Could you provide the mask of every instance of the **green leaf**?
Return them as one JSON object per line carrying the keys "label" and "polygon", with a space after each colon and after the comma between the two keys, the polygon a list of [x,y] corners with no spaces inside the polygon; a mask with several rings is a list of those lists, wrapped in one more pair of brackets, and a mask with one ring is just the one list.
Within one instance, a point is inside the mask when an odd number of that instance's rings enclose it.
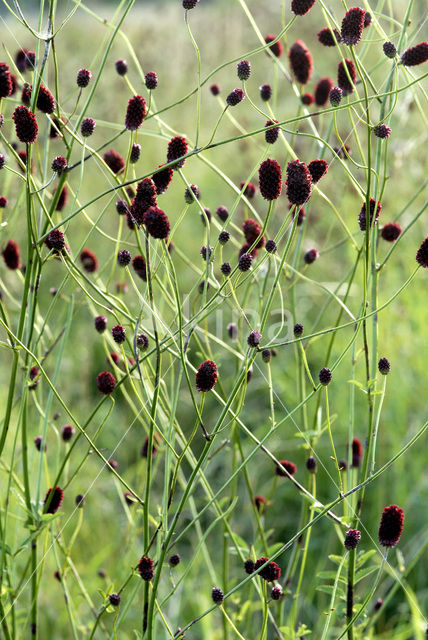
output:
{"label": "green leaf", "polygon": [[362,567],[373,555],[377,553],[376,550],[373,549],[368,551],[361,554],[361,555],[357,556],[357,560],[356,563],[357,569]]}
{"label": "green leaf", "polygon": [[339,565],[342,561],[342,556],[331,554],[327,557],[334,563]]}
{"label": "green leaf", "polygon": [[367,567],[356,572],[355,579],[355,584],[356,584],[365,577],[378,570],[378,566],[372,566],[374,565]]}
{"label": "green leaf", "polygon": [[[335,580],[337,575],[337,571],[322,571],[317,574],[317,578],[318,577],[322,579],[328,579]],[[342,577],[338,579],[346,583],[346,582],[345,578],[342,578]]]}

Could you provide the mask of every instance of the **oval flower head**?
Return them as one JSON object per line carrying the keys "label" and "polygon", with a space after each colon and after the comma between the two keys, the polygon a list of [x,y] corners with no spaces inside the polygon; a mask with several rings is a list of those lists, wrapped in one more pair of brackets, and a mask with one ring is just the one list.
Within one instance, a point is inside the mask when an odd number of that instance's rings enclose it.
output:
{"label": "oval flower head", "polygon": [[212,361],[207,360],[201,364],[196,374],[196,385],[197,389],[201,392],[207,392],[212,390],[218,378],[217,369],[217,365]]}

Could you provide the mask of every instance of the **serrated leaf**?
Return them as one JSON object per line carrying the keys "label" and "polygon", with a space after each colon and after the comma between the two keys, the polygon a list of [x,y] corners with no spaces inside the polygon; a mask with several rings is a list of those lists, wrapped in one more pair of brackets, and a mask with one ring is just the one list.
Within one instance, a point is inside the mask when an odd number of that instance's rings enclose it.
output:
{"label": "serrated leaf", "polygon": [[340,564],[342,561],[342,556],[331,554],[328,557],[331,561],[337,564]]}
{"label": "serrated leaf", "polygon": [[365,577],[378,570],[378,566],[372,566],[374,565],[367,567],[356,572],[355,579],[355,584],[356,584]]}
{"label": "serrated leaf", "polygon": [[312,633],[312,632],[305,624],[301,624],[298,628],[296,632],[296,634],[299,638]]}
{"label": "serrated leaf", "polygon": [[364,385],[360,382],[356,380],[348,380],[347,382],[356,386],[362,390],[365,391],[365,385]]}
{"label": "serrated leaf", "polygon": [[357,561],[356,563],[357,569],[362,567],[373,555],[377,553],[377,551],[373,549],[363,553],[359,556],[357,557]]}
{"label": "serrated leaf", "polygon": [[317,591],[320,591],[330,595],[333,593],[333,585],[318,585],[316,588]]}
{"label": "serrated leaf", "polygon": [[[322,571],[317,574],[317,578],[318,577],[322,579],[328,579],[335,580],[337,576],[337,572],[333,571]],[[339,580],[346,582],[345,578],[340,577]]]}
{"label": "serrated leaf", "polygon": [[268,547],[268,556],[270,557],[283,546],[283,544],[282,542],[278,542]]}

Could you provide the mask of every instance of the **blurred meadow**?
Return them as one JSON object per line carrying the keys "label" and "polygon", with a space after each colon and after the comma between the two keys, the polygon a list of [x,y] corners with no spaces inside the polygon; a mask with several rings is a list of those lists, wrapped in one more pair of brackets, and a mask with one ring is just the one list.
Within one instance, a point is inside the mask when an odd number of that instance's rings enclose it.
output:
{"label": "blurred meadow", "polygon": [[[312,492],[314,486],[304,464],[308,456],[317,453],[316,498],[326,505],[338,496],[337,477],[328,435],[323,390],[301,403],[311,390],[292,327],[301,322],[306,335],[349,322],[344,330],[315,336],[302,343],[314,380],[321,368],[336,363],[328,393],[331,425],[338,458],[351,461],[347,444],[353,437],[367,443],[366,365],[361,334],[352,345],[353,320],[361,314],[363,260],[352,273],[364,235],[357,225],[365,187],[366,137],[362,105],[336,111],[337,128],[354,161],[341,159],[324,145],[341,146],[334,129],[332,107],[302,106],[297,85],[290,82],[287,54],[276,60],[263,51],[251,56],[252,74],[245,84],[246,100],[224,113],[213,142],[225,141],[264,127],[267,117],[289,122],[267,154],[284,168],[291,159],[288,143],[303,162],[322,157],[329,163],[329,170],[307,204],[305,222],[297,230],[263,334],[262,347],[282,342],[268,366],[257,353],[249,382],[243,385],[232,405],[249,432],[261,441],[273,424],[281,423],[263,444],[279,460],[291,460],[297,465],[296,480]],[[60,517],[48,522],[38,538],[38,633],[30,635],[31,582],[28,550],[34,530],[28,527],[22,475],[21,411],[27,411],[28,474],[35,511],[61,468],[70,444],[62,442],[61,429],[71,419],[43,378],[35,391],[28,391],[22,359],[8,437],[0,460],[1,514],[4,556],[3,610],[16,638],[142,638],[144,584],[135,574],[123,590],[120,608],[107,611],[91,636],[105,594],[118,591],[143,553],[143,506],[125,503],[124,488],[81,436],[62,471],[63,504]],[[52,257],[42,267],[34,318],[33,347],[58,392],[82,426],[101,400],[95,381],[99,371],[112,370],[118,380],[125,371],[123,356],[130,358],[136,318],[154,346],[147,284],[116,262],[118,248],[140,253],[134,233],[116,212],[117,191],[90,202],[117,182],[100,158],[111,147],[127,158],[132,133],[125,132],[98,154],[68,173],[69,198],[65,209],[52,215],[55,225],[84,203],[89,203],[62,228],[76,264],[83,246],[97,252],[99,271],[83,276]],[[211,587],[218,586],[227,591],[245,577],[241,558],[270,555],[299,531],[309,516],[309,504],[288,480],[275,475],[275,463],[260,449],[171,549],[182,557],[177,569],[164,568],[158,594],[159,609],[153,638],[166,639],[212,606]],[[196,139],[197,94],[178,102],[197,87],[197,58],[178,2],[136,2],[115,37],[85,116],[96,119],[95,133],[72,150],[69,166],[122,131],[128,99],[135,93],[147,96],[143,74],[156,70],[160,84],[152,94],[151,111],[134,139],[141,145],[141,159],[117,179],[136,180],[165,162],[168,141],[175,135],[185,135],[192,150]],[[268,206],[260,194],[238,201],[240,181],[258,182],[258,165],[267,156],[263,132],[225,143],[189,158],[158,203],[170,219],[174,249],[171,254],[184,319],[192,318],[223,280],[218,267],[226,260],[235,267],[245,218],[265,219]],[[387,567],[362,622],[371,620],[375,600],[391,594],[372,625],[359,627],[354,638],[424,639],[428,599],[426,434],[366,488],[361,518],[361,552],[376,550],[368,561],[376,570],[381,563],[376,534],[383,506],[396,503],[405,510],[405,528],[398,548],[389,552]],[[426,78],[403,91],[399,89],[423,74],[423,67],[399,68],[394,80],[388,123],[393,132],[379,152],[382,185],[380,225],[393,221],[410,228],[395,246],[374,235],[378,265],[393,251],[378,274],[378,307],[387,302],[416,270],[415,254],[427,232],[426,193],[428,144]],[[384,380],[386,390],[379,419],[375,470],[390,460],[417,432],[427,419],[426,385],[427,303],[426,273],[421,268],[409,285],[368,324],[370,346],[377,326],[377,358],[388,357],[392,372],[377,382],[375,418]],[[223,65],[201,88],[200,147],[209,141],[230,92],[240,85],[235,62],[260,45],[259,35],[277,34],[291,18],[288,2],[201,1],[187,17],[201,56],[201,78]],[[322,635],[337,566],[328,554],[342,554],[343,527],[324,516],[311,529],[310,545],[303,536],[278,558],[284,592],[276,617],[283,639],[306,637],[305,624],[315,638],[338,638],[344,627],[345,602],[338,599],[329,636]],[[61,114],[72,115],[79,91],[75,79],[79,68],[91,69],[93,81],[83,92],[70,123],[76,122],[102,64],[112,30],[127,3],[75,3],[63,0],[57,3],[55,26],[78,4],[78,8],[54,39],[57,73],[50,54],[44,83],[58,98]],[[248,332],[243,308],[254,330],[279,259],[260,251],[258,275],[236,287],[239,303],[230,295],[197,326],[186,356],[195,369],[205,359],[215,360],[219,369],[218,394],[226,400],[246,356]],[[117,460],[117,471],[140,496],[145,496],[147,458],[139,454],[149,430],[156,355],[144,361],[142,386],[136,373],[103,404],[86,430],[106,459]],[[177,339],[163,356],[161,390],[155,431],[161,432],[151,474],[150,531],[169,529],[164,517],[169,488],[164,475],[169,442],[181,454],[198,418],[182,372]],[[179,535],[256,446],[254,440],[228,415],[201,470],[177,527]],[[406,0],[361,2],[374,18],[356,52],[378,93],[382,92],[393,62],[381,53],[384,40],[397,42],[409,4]],[[305,41],[314,58],[314,74],[304,90],[312,93],[321,76],[337,77],[338,49],[322,47],[315,35],[326,23],[319,3],[305,18],[297,18],[283,39],[285,49],[298,39]],[[26,182],[4,169],[0,174],[0,193],[8,198],[8,207],[1,210],[0,249],[13,236],[26,263]],[[263,607],[250,581],[226,599],[225,609],[246,640],[279,637],[272,624],[262,631]],[[155,305],[161,341],[179,327],[169,264],[160,243],[151,243]],[[39,139],[32,153],[34,178],[40,187],[51,178],[51,159],[66,152],[62,138],[50,139],[47,117],[39,113]],[[43,45],[2,8],[2,59],[12,67],[16,50],[24,46],[43,58]],[[25,275],[0,267],[3,319],[17,327]],[[239,638],[225,616],[214,610],[185,632],[187,638]],[[108,315],[109,329],[121,318],[130,336],[118,366],[112,366],[107,354],[119,350],[108,331],[100,336],[92,326],[95,315]],[[414,1],[402,51],[427,38],[426,3]],[[12,109],[20,103],[19,93],[3,102],[2,151],[19,174],[18,165],[4,141],[15,142]],[[1,328],[0,407],[7,404],[12,357],[5,328]],[[284,188],[270,219],[266,238],[273,238],[290,213]],[[222,204],[230,210],[237,204],[227,228],[232,238],[221,251],[216,239],[223,225],[214,212]],[[223,405],[207,393],[203,410],[205,428],[211,433]],[[207,268],[199,253],[202,245],[217,246],[208,291],[199,292]],[[192,470],[192,459],[185,455],[177,475],[176,499],[180,499]],[[333,510],[348,521],[356,505],[354,494]],[[186,183],[200,186],[200,205],[184,203]],[[359,603],[372,587],[374,572],[355,584]],[[195,461],[207,443],[199,430],[189,449]],[[358,468],[342,473],[345,491],[359,482]],[[331,0],[327,7],[339,25],[345,9],[339,0]],[[260,99],[259,87],[268,82],[274,89],[269,105]],[[116,73],[114,62],[122,57],[128,64],[127,81]],[[36,202],[34,218],[41,238],[45,215]],[[267,499],[266,507],[256,514],[251,501],[257,493]],[[304,264],[304,252],[314,247],[320,252],[315,264]],[[45,431],[46,452],[38,452],[32,440]],[[38,10],[22,5],[30,23],[37,26]],[[372,124],[377,122],[380,105],[374,97],[371,103]],[[41,193],[48,206],[58,178]],[[231,339],[226,328],[231,321],[238,324],[238,338]],[[211,210],[209,238],[201,207]],[[111,302],[128,314],[132,321],[108,309]],[[307,549],[305,573],[298,577],[303,549]],[[75,495],[86,494],[83,510],[75,507]],[[217,98],[209,90],[214,82],[222,88]],[[351,99],[364,97],[360,82]]]}

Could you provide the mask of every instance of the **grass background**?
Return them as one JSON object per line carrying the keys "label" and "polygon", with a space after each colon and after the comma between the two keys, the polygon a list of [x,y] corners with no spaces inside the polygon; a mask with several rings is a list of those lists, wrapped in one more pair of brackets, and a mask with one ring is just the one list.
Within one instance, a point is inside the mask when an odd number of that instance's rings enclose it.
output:
{"label": "grass background", "polygon": [[[80,581],[69,571],[67,586],[83,638],[90,619],[87,599],[82,596],[82,585],[98,607],[102,601],[96,590],[112,584],[117,589],[141,554],[141,513],[123,504],[121,487],[94,456],[90,456],[65,494],[62,538],[69,540],[79,518],[84,518],[71,556]],[[121,129],[130,91],[114,69],[114,61],[121,56],[129,61],[129,79],[138,93],[144,90],[127,44],[128,38],[144,71],[156,70],[160,84],[154,95],[158,109],[178,100],[197,85],[195,55],[184,25],[181,2],[158,5],[146,3],[132,11],[111,51],[88,116],[94,117],[98,127],[89,142],[94,147]],[[388,357],[392,364],[380,426],[377,466],[384,464],[416,431],[426,418],[426,274],[420,272],[405,292],[379,315],[379,354]],[[47,349],[65,324],[72,294],[76,309],[60,364],[58,387],[82,423],[99,399],[94,380],[114,346],[109,337],[100,338],[92,327],[93,309],[74,282],[69,282],[55,303],[40,350]],[[404,227],[424,205],[426,192],[411,198],[424,183],[426,172],[426,97],[419,86],[400,94],[390,125],[393,131],[389,144],[388,180],[382,202],[381,222],[399,220]],[[428,536],[425,512],[427,489],[425,442],[413,448],[367,490],[363,513],[362,548],[374,549],[380,512],[386,504],[398,503],[406,512],[405,530],[398,551],[390,554],[391,565],[406,567]],[[312,279],[334,288],[352,266],[356,255],[346,238],[330,207],[314,193],[296,254],[296,267]],[[72,111],[76,99],[75,74],[81,66],[96,72],[109,28],[91,14],[110,20],[114,8],[89,3],[89,12],[80,7],[55,42],[59,65],[60,107],[66,113]],[[202,2],[191,15],[191,26],[201,52],[203,77],[218,65],[251,50],[260,44],[237,2]],[[289,539],[298,528],[302,502],[291,483],[274,481],[273,466],[260,451],[247,469],[254,492],[270,497],[263,523],[271,544]],[[211,557],[199,550],[189,576],[165,609],[178,627],[210,606],[210,588],[221,581],[220,556],[213,551],[229,544],[218,524],[207,539]],[[142,489],[145,463],[139,455],[148,424],[132,423],[134,416],[125,399],[119,396],[98,442],[106,458],[126,432],[114,457],[129,484]],[[100,277],[105,281],[115,259],[116,239],[119,221],[113,202],[103,198],[71,221],[67,235],[74,256],[82,243],[96,251],[100,264]],[[205,269],[198,251],[207,240],[196,204],[189,206],[174,236],[174,262],[183,296],[189,294],[190,310],[201,305],[198,287]],[[340,542],[330,521],[320,521],[313,533],[298,619],[317,630],[320,614],[328,605],[328,594],[316,591],[315,573],[334,568],[326,553],[340,553]],[[134,174],[142,175],[164,161],[168,138],[177,132],[195,140],[196,97],[162,114],[170,129],[148,120],[137,137],[143,152]],[[40,594],[40,637],[70,637],[61,584],[54,578],[55,554],[46,554]],[[211,150],[204,156],[222,170],[235,185],[251,176],[265,147],[262,134]],[[252,58],[253,73],[247,85],[248,95],[262,109],[257,87],[267,81],[275,86],[273,108],[278,119],[292,118],[301,107],[288,81],[273,69],[272,61],[263,52]],[[426,214],[410,229],[380,275],[379,301],[386,301],[413,272],[415,251],[426,234]],[[214,212],[219,205],[232,206],[237,194],[199,158],[192,158],[183,169],[187,180],[201,187],[201,203],[213,213],[212,238],[219,232]],[[298,386],[295,347],[281,347],[271,364],[277,422],[298,403]],[[361,204],[339,161],[327,150],[330,169],[321,186],[360,242],[357,219]],[[323,76],[335,77],[338,52],[321,47],[315,35],[323,25],[319,7],[306,18],[297,20],[288,34],[287,44],[303,38],[314,54],[315,68],[308,90]],[[240,419],[261,439],[270,421],[266,366],[258,356]],[[346,457],[351,368],[348,356],[336,370],[329,394],[338,457]],[[328,297],[315,283],[302,282],[296,287],[294,304],[285,278],[282,282],[285,309],[290,311],[291,322],[301,322],[310,334]],[[245,347],[247,331],[241,320],[238,346],[227,338],[226,325],[237,316],[229,307],[208,321],[208,328],[231,348],[215,343],[212,351],[227,390],[232,386],[236,363],[233,351]],[[304,427],[300,411],[269,439],[269,449],[279,458],[292,459],[297,465],[299,482],[308,483],[303,464],[308,454],[298,433]],[[411,623],[409,603],[400,589],[379,619],[378,637],[420,638]],[[23,218],[24,194],[19,182],[1,174],[1,189],[10,201],[0,242],[12,236],[25,246]],[[42,487],[49,486],[66,448],[58,432],[68,419],[55,401],[49,406],[46,461]],[[93,159],[85,167],[80,187],[78,169],[69,182],[83,204],[114,182],[100,162]],[[242,477],[234,488],[239,500],[229,519],[232,528],[249,546],[255,539],[257,530]],[[381,87],[392,63],[380,53],[383,40],[373,27],[365,33],[363,61],[377,87]],[[325,503],[336,496],[329,440],[324,433],[317,446],[319,499]],[[59,287],[66,271],[53,259],[45,267],[39,293],[38,329],[52,300],[50,289]],[[247,2],[263,35],[280,31],[281,5],[251,1]],[[213,522],[214,515],[210,510],[179,544],[182,563],[173,573],[178,577],[191,561],[202,532]],[[230,442],[205,470],[215,491],[234,468],[233,447]],[[222,108],[208,90],[209,83],[202,88],[201,142],[207,142]],[[177,174],[160,204],[174,225],[184,210],[184,185]],[[9,502],[14,524],[8,529],[7,543],[16,550],[26,537],[18,484]],[[34,49],[36,43],[23,28],[6,16],[2,32],[5,50],[13,54],[18,45]],[[0,274],[4,303],[11,318],[19,312],[20,284],[16,275],[2,267]],[[406,581],[422,611],[426,610],[427,588],[425,562],[419,561]],[[30,440],[41,432],[47,395],[42,382],[30,402]],[[246,102],[230,112],[246,131],[261,128],[266,120]],[[355,436],[365,440],[367,414],[366,395],[355,386]],[[188,637],[223,638],[219,615],[207,616]],[[415,3],[409,34],[409,46],[427,37],[422,3]],[[322,336],[306,349],[312,373],[324,366],[328,337]],[[177,417],[185,433],[190,433],[195,418],[189,394],[183,388]],[[141,619],[141,603],[138,596],[128,610],[119,637],[131,638]],[[127,275],[116,268],[110,284],[112,294],[117,281],[127,281],[129,291],[122,297],[134,317],[140,305]],[[294,149],[305,162],[319,156],[320,146],[311,139],[297,136]],[[222,86],[222,99],[238,84],[233,63],[212,78]],[[250,621],[245,602],[252,597],[248,586],[231,599],[230,609]],[[390,13],[401,24],[408,3],[371,3],[371,9]],[[346,112],[338,115],[339,131],[351,146],[353,159],[360,161]],[[60,141],[52,141],[47,155],[35,156],[36,174],[64,149]],[[2,405],[6,399],[10,355],[3,349],[0,376]],[[362,270],[358,271],[349,300],[349,307],[357,314],[361,298]],[[153,495],[161,497],[163,448],[155,459]],[[277,203],[271,229],[278,229],[288,210],[285,192]],[[234,124],[224,117],[215,140],[222,140],[239,134]],[[231,584],[242,578],[241,562],[231,551],[229,562]],[[339,333],[332,352],[337,358],[351,337],[352,327]],[[326,310],[318,328],[334,324],[339,308],[334,302]],[[207,429],[214,424],[219,407],[208,397],[205,410]],[[235,230],[234,241],[222,253],[233,264],[242,238]],[[320,260],[306,269],[302,254],[314,245],[320,252]],[[81,441],[74,451],[68,474],[79,464],[88,447]],[[73,512],[75,495],[91,487],[83,512]],[[288,154],[280,140],[268,154],[284,165]],[[364,359],[359,350],[353,378],[364,383]],[[132,232],[123,227],[121,248],[136,247]],[[255,284],[248,289],[247,308],[255,309],[259,293]],[[314,117],[315,126],[325,134],[330,121],[328,114]],[[383,18],[379,23],[393,41],[398,26]],[[258,193],[252,205],[264,220],[266,204]],[[162,317],[174,327],[174,315],[159,298]],[[14,582],[24,569],[26,553],[16,557]],[[124,136],[111,146],[126,156],[129,140]],[[54,349],[45,362],[52,376],[59,352]],[[207,500],[200,486],[193,495],[196,510]],[[240,204],[233,218],[239,228],[248,211]],[[30,451],[30,472],[35,475],[40,454]],[[165,379],[165,390],[171,395],[177,378],[169,374]],[[28,586],[19,597],[21,615],[24,619]],[[197,366],[203,357],[194,345],[189,358]],[[382,260],[390,246],[380,239],[378,257]],[[1,485],[6,488],[7,463],[2,461]],[[315,402],[313,398],[306,409],[312,425]],[[351,167],[356,178],[364,185],[364,171]],[[254,445],[243,435],[242,444],[247,454]],[[291,554],[286,552],[280,562],[284,573]],[[340,20],[341,3],[332,2],[334,13]],[[369,587],[370,577],[359,585],[361,595]],[[51,66],[47,85],[54,88],[54,74]],[[12,132],[9,112],[3,132]],[[298,132],[310,132],[308,124],[302,121]],[[96,228],[90,224],[101,212],[106,207]],[[291,594],[283,606],[287,612],[293,600]],[[15,472],[19,474],[21,457],[17,454]],[[141,588],[135,577],[129,591]],[[141,323],[151,329],[147,313]],[[64,2],[64,14],[74,5]],[[76,146],[74,161],[81,157]],[[216,256],[215,274],[221,262]],[[195,455],[202,443],[194,443]]]}

